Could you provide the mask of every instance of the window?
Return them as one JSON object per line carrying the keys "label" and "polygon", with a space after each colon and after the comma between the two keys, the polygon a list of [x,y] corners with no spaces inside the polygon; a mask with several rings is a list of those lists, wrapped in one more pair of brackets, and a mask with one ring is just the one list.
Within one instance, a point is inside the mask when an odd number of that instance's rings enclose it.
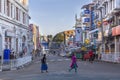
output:
{"label": "window", "polygon": [[18,16],[19,18],[18,12],[18,8],[16,6],[16,20],[19,20]]}
{"label": "window", "polygon": [[106,13],[108,13],[108,3],[106,3]]}
{"label": "window", "polygon": [[13,19],[13,4],[11,4],[11,16]]}
{"label": "window", "polygon": [[6,6],[5,8],[6,4],[6,0],[4,0],[4,13],[6,13]]}
{"label": "window", "polygon": [[23,24],[25,24],[25,13],[23,11]]}
{"label": "window", "polygon": [[112,6],[112,0],[110,0],[110,7],[111,11],[112,9],[113,4]]}
{"label": "window", "polygon": [[9,0],[7,0],[7,16],[10,16],[10,4]]}
{"label": "window", "polygon": [[105,16],[107,12],[107,4],[105,4]]}
{"label": "window", "polygon": [[5,37],[5,44],[6,42],[5,47],[7,49],[11,49],[11,37]]}
{"label": "window", "polygon": [[23,14],[23,24],[26,24],[26,15],[24,11]]}
{"label": "window", "polygon": [[1,0],[0,1],[0,12],[2,12],[1,8],[2,9],[1,3],[2,5]]}
{"label": "window", "polygon": [[21,12],[22,12],[19,8],[19,19],[20,23],[22,21]]}
{"label": "window", "polygon": [[114,9],[115,7],[115,0],[112,1],[113,7]]}
{"label": "window", "polygon": [[20,22],[21,20],[20,21],[21,16],[20,18],[20,11],[22,10],[18,9],[18,18]]}

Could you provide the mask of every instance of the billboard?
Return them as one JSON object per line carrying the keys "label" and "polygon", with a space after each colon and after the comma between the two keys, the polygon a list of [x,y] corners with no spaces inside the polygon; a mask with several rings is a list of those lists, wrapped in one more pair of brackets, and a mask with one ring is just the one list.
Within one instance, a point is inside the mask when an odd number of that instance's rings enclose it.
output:
{"label": "billboard", "polygon": [[78,42],[82,41],[82,28],[81,27],[77,27],[75,30],[75,41]]}

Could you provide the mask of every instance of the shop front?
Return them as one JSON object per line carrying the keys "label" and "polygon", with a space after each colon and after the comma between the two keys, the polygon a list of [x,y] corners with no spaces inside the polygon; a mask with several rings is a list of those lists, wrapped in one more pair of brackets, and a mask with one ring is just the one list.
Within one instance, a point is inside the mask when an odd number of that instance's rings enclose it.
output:
{"label": "shop front", "polygon": [[109,38],[110,40],[110,47],[109,45],[110,48],[108,54],[106,51],[103,55],[102,53],[102,57],[101,55],[103,61],[114,62],[120,63],[120,24],[119,26],[113,27],[112,30],[112,38],[114,39]]}

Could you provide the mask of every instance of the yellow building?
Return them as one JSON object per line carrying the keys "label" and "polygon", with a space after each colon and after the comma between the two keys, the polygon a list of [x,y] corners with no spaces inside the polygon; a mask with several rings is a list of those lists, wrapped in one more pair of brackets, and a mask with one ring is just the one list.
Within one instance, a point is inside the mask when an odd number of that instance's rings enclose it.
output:
{"label": "yellow building", "polygon": [[32,30],[32,38],[34,49],[35,50],[38,48],[39,44],[39,27],[37,25],[33,24],[31,24]]}
{"label": "yellow building", "polygon": [[67,30],[69,31],[64,31],[65,36],[66,40],[68,40],[70,36],[74,36],[75,35],[75,31],[73,30]]}

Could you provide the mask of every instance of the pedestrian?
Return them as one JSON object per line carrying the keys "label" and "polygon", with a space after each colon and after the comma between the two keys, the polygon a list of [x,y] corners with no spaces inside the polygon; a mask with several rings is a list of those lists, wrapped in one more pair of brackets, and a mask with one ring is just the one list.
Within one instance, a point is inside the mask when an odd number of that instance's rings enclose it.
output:
{"label": "pedestrian", "polygon": [[81,51],[82,57],[82,61],[84,61],[84,54],[85,54],[84,50]]}
{"label": "pedestrian", "polygon": [[69,72],[73,69],[75,69],[75,72],[77,72],[77,67],[78,67],[77,63],[77,59],[74,53],[72,55],[71,61],[72,60],[70,67]]}
{"label": "pedestrian", "polygon": [[43,73],[44,69],[47,73],[48,71],[47,72],[48,68],[46,61],[46,54],[44,54],[42,59],[41,60],[41,73]]}
{"label": "pedestrian", "polygon": [[93,62],[93,57],[94,59],[93,52],[91,49],[89,52],[90,59],[89,57],[89,60],[92,64]]}

